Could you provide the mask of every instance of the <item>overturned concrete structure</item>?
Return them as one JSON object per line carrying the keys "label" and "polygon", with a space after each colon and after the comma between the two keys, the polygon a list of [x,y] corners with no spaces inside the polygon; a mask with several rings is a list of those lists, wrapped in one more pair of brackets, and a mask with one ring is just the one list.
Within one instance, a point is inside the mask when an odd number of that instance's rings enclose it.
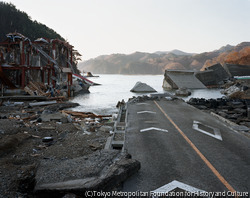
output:
{"label": "overturned concrete structure", "polygon": [[208,87],[214,87],[219,86],[224,84],[224,82],[231,78],[234,78],[240,76],[250,76],[250,65],[241,65],[227,64],[227,63],[222,65],[219,63],[217,64],[216,64],[206,68],[205,71],[202,71],[196,72],[195,76],[205,85]]}
{"label": "overturned concrete structure", "polygon": [[250,76],[250,66],[244,65],[238,65],[226,64],[222,65],[219,63],[208,67],[203,71],[181,70],[167,70],[166,69],[164,77],[165,76],[163,83],[163,88],[168,89],[177,89],[181,88],[196,89],[205,88],[218,87],[222,85],[228,80],[231,78],[236,78],[240,76]]}
{"label": "overturned concrete structure", "polygon": [[74,47],[67,42],[57,39],[52,39],[40,38],[33,41],[19,33],[9,33],[6,40],[0,43],[0,80],[2,95],[12,92],[12,93],[21,94],[30,82],[34,82],[51,89],[59,89],[57,90],[65,89],[68,96],[72,96],[72,87],[73,83],[72,74],[78,73],[76,65],[78,57],[81,56],[74,48]]}
{"label": "overturned concrete structure", "polygon": [[213,65],[205,69],[205,71],[202,71],[196,72],[195,76],[206,86],[208,87],[212,87],[224,84],[224,81],[228,79],[229,79],[230,75],[224,68],[220,63]]}
{"label": "overturned concrete structure", "polygon": [[187,70],[165,70],[165,77],[163,83],[163,88],[166,89],[176,89],[180,88],[197,89],[201,89],[206,88],[206,87],[200,80],[196,78],[195,73],[195,71]]}

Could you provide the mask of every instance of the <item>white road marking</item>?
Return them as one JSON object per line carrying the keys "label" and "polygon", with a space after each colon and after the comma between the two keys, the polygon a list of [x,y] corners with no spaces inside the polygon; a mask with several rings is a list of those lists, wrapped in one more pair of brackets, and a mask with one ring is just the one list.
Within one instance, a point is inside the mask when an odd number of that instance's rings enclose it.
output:
{"label": "white road marking", "polygon": [[154,121],[144,121],[144,123],[154,124],[158,124],[160,122]]}
{"label": "white road marking", "polygon": [[142,132],[154,130],[164,132],[168,132],[168,130],[158,128],[152,127],[148,128],[142,129],[139,131]]}
{"label": "white road marking", "polygon": [[142,114],[147,113],[156,114],[156,112],[150,111],[139,111],[141,112],[137,112],[137,114]]}
{"label": "white road marking", "polygon": [[153,191],[151,191],[157,195],[157,193],[166,193],[172,191],[177,188],[181,189],[187,192],[194,193],[205,194],[206,192],[206,191],[196,188],[181,182],[175,180],[171,182]]}
{"label": "white road marking", "polygon": [[150,105],[147,103],[138,103],[135,105]]}
{"label": "white road marking", "polygon": [[[207,125],[205,125],[199,122],[194,120],[193,123],[193,129],[194,129],[200,132],[210,136],[217,139],[222,141],[222,137],[219,129],[217,128],[212,127]],[[209,128],[213,129],[214,133],[215,134],[212,134],[199,128],[198,124],[201,124],[208,128]]]}

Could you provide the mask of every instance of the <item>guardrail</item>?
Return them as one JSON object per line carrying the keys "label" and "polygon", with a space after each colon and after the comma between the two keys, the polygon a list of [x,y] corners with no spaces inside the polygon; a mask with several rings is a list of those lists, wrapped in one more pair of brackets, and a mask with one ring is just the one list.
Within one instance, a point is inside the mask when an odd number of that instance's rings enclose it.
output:
{"label": "guardrail", "polygon": [[127,115],[126,105],[122,105],[119,107],[119,111],[118,114],[117,119],[114,125],[114,132],[112,136],[113,137],[108,138],[105,148],[106,149],[114,149],[124,151],[125,131],[126,127]]}

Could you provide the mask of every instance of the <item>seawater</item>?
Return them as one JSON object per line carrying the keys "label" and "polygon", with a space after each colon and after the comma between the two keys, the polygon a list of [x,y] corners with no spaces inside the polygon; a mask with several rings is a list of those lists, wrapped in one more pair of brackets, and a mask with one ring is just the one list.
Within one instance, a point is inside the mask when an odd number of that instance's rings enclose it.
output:
{"label": "seawater", "polygon": [[[165,92],[162,87],[164,76],[162,75],[110,75],[100,74],[99,77],[93,77],[88,79],[94,82],[102,85],[95,86],[91,86],[89,90],[91,92],[88,94],[79,95],[70,101],[78,103],[81,105],[73,109],[75,111],[89,112],[93,112],[97,114],[111,114],[117,112],[116,106],[118,102],[124,98],[125,102],[130,98],[134,96],[144,95],[146,93],[135,93],[129,92],[139,80],[140,81],[149,85],[155,89],[159,93],[163,93]],[[184,100],[188,100],[192,97],[203,98],[218,98],[223,97],[219,89],[199,89],[197,90],[193,90],[191,96],[184,98]]]}

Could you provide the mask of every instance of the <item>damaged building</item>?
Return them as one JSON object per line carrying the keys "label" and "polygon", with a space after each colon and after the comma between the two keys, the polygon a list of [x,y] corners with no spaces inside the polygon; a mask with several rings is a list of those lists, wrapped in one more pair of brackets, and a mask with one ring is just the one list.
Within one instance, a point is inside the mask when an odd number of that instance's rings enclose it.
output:
{"label": "damaged building", "polygon": [[[77,62],[77,58],[81,55],[74,49],[74,47],[67,42],[57,39],[53,39],[39,38],[33,41],[19,33],[8,33],[5,41],[0,42],[0,75],[1,91],[2,95],[12,94],[16,94],[18,95],[28,93],[31,95],[47,95],[51,94],[51,96],[57,95],[61,95],[69,97],[74,95],[74,87],[73,79],[72,75],[79,74],[76,66]],[[82,88],[87,91],[89,85],[83,81],[81,84],[87,84]]]}

